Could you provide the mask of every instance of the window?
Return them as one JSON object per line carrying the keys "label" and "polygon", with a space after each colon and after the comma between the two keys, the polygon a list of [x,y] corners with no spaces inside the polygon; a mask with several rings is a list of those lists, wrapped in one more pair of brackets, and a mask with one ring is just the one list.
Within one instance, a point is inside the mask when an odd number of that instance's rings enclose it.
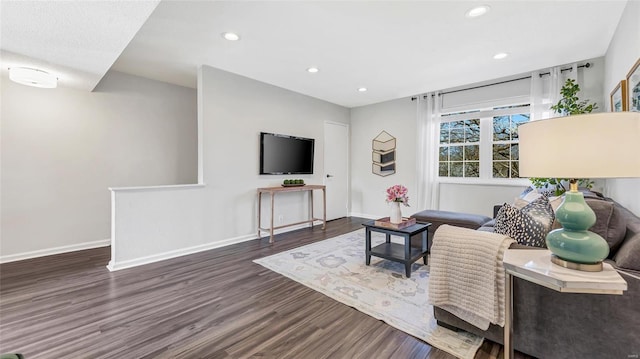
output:
{"label": "window", "polygon": [[488,108],[467,112],[443,114],[441,117],[439,143],[439,177],[482,178],[519,178],[518,151],[518,126],[530,120],[529,104],[521,104],[512,106]]}
{"label": "window", "polygon": [[443,177],[479,177],[480,169],[479,165],[480,157],[480,118],[466,120],[442,123],[440,125],[439,171],[439,175]]}
{"label": "window", "polygon": [[518,137],[518,126],[529,121],[530,114],[514,114],[512,115],[497,116],[493,117],[493,140],[492,151],[493,157],[492,168],[493,178],[519,178],[519,169],[518,156],[519,152]]}

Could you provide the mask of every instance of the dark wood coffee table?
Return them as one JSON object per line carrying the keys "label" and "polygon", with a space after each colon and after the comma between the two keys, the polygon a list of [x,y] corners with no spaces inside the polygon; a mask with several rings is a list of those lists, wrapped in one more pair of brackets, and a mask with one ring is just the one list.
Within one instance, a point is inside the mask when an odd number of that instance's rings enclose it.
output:
{"label": "dark wood coffee table", "polygon": [[[425,265],[427,264],[427,260],[428,250],[427,246],[428,232],[427,230],[431,223],[419,223],[400,229],[396,229],[376,226],[374,221],[362,223],[366,230],[366,265],[370,265],[371,256],[374,256],[401,263],[405,266],[406,277],[410,278],[412,263],[422,257]],[[375,247],[371,248],[371,231],[386,234],[386,242]],[[422,243],[420,248],[411,248],[411,237],[421,234]],[[404,244],[393,243],[389,240],[391,235],[399,236],[404,238]]]}

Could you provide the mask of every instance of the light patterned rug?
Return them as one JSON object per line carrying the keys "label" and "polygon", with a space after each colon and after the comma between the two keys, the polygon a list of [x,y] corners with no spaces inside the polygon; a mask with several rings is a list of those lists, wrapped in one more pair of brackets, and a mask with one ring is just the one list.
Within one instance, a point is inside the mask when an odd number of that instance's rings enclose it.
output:
{"label": "light patterned rug", "polygon": [[[438,326],[433,316],[433,307],[427,303],[429,274],[428,267],[421,265],[422,261],[414,262],[410,279],[404,277],[404,265],[372,256],[370,266],[365,266],[365,231],[363,229],[274,255],[258,259],[254,262],[311,288],[426,342],[432,346],[443,350],[460,358],[473,358],[476,352],[483,342],[483,338],[464,332],[458,333]],[[380,233],[372,233],[372,246],[384,242],[384,235]],[[400,238],[391,237],[393,242],[402,243]]]}

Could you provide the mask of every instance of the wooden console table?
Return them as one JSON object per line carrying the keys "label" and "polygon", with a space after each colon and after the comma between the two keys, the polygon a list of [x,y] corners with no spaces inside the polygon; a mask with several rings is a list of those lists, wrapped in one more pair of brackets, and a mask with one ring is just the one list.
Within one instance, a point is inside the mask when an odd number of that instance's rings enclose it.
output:
{"label": "wooden console table", "polygon": [[[265,231],[270,233],[269,243],[273,243],[274,230],[277,229],[307,223],[312,223],[316,221],[322,221],[322,229],[325,229],[326,223],[326,185],[303,185],[305,186],[274,187],[257,188],[258,200],[258,239],[261,239],[261,231]],[[283,225],[274,227],[274,198],[276,193],[287,192],[300,192],[303,191],[308,191],[310,200],[310,216],[309,220]],[[262,213],[261,201],[263,193],[269,193],[271,197],[271,209],[270,228],[265,228],[261,227],[261,211]],[[313,190],[322,190],[323,194],[323,218],[314,218],[313,205]]]}

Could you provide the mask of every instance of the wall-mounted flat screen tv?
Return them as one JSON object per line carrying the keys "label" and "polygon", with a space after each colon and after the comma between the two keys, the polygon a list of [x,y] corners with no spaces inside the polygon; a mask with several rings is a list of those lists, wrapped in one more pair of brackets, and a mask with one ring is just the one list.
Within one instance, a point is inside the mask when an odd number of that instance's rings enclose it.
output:
{"label": "wall-mounted flat screen tv", "polygon": [[314,154],[314,139],[305,138],[280,134],[260,132],[260,174],[313,174]]}

